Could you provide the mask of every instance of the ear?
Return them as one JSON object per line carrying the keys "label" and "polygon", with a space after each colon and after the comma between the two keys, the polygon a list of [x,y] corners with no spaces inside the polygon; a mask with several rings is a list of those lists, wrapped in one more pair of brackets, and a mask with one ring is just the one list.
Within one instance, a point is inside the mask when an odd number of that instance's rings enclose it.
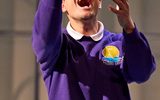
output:
{"label": "ear", "polygon": [[62,0],[62,12],[65,13],[67,11],[65,5],[65,0]]}

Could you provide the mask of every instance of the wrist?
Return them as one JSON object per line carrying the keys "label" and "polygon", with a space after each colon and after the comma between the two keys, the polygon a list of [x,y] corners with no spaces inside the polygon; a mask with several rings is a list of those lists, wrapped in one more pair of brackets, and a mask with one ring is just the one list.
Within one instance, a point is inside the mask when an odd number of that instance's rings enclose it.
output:
{"label": "wrist", "polygon": [[133,32],[135,27],[126,27],[125,29],[124,27],[124,31],[128,34],[132,33]]}
{"label": "wrist", "polygon": [[133,32],[135,28],[134,21],[133,23],[132,19],[130,19],[129,23],[124,27],[123,28],[126,33],[129,34]]}

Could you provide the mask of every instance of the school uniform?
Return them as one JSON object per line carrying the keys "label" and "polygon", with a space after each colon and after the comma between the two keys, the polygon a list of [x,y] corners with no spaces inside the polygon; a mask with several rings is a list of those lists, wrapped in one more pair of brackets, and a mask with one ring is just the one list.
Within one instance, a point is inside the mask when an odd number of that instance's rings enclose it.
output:
{"label": "school uniform", "polygon": [[71,26],[69,22],[65,30],[61,28],[62,17],[61,6],[61,0],[41,0],[38,9],[36,13],[34,25],[33,29],[32,42],[34,52],[37,57],[37,60],[40,65],[41,72],[48,92],[48,99],[51,100],[130,100],[130,97],[127,83],[134,82],[140,83],[149,79],[150,76],[155,69],[155,63],[154,58],[151,52],[148,42],[143,33],[139,32],[137,28],[130,34],[125,33],[125,30],[121,33],[112,33],[104,28],[103,22],[98,22],[100,26],[99,30],[96,34],[88,36],[84,36],[84,35],[75,31]]}

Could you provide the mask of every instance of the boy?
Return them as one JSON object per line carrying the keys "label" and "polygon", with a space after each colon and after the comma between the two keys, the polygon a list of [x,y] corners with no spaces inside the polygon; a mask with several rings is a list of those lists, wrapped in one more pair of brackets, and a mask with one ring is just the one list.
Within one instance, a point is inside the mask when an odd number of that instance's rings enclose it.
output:
{"label": "boy", "polygon": [[[129,4],[127,0],[112,0],[118,5],[117,9],[109,5],[110,12],[111,11],[117,15],[119,23],[123,29],[123,32],[119,34],[112,33],[104,29],[103,23],[97,20],[97,15],[98,11],[101,5],[102,0],[40,0],[39,6],[35,17],[35,21],[33,31],[33,48],[40,66],[43,77],[47,88],[49,100],[130,100],[130,98],[127,83],[134,82],[140,83],[146,81],[154,70],[155,68],[155,63],[148,43],[146,39],[143,34],[139,32],[131,18],[130,13]],[[66,13],[68,17],[69,22],[65,30],[61,30],[62,16],[62,12]]]}

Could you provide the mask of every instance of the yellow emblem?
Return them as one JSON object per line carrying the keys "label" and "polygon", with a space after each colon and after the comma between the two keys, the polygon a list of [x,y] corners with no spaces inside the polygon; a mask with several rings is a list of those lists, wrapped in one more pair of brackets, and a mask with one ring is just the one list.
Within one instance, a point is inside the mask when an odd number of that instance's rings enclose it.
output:
{"label": "yellow emblem", "polygon": [[119,57],[120,53],[117,47],[115,46],[107,46],[103,49],[102,53],[105,58],[112,58]]}

